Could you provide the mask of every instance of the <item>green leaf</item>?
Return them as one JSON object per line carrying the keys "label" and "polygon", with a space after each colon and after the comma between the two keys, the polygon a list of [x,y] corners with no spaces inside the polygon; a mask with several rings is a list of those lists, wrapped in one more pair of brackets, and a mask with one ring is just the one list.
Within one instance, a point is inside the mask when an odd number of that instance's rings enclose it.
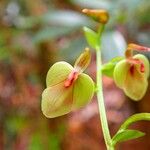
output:
{"label": "green leaf", "polygon": [[113,77],[113,73],[115,66],[116,65],[110,62],[105,64],[101,67],[103,68],[101,69],[103,74],[109,77]]}
{"label": "green leaf", "polygon": [[138,138],[143,136],[146,134],[140,131],[134,130],[122,130],[122,131],[117,133],[112,139],[112,144],[115,145],[116,143],[125,141]]}
{"label": "green leaf", "polygon": [[146,121],[150,121],[150,113],[137,113],[139,114],[135,114],[129,117],[121,126],[119,130],[122,131],[120,130],[124,130],[128,128],[129,126],[130,125],[138,121],[142,121],[142,120]]}
{"label": "green leaf", "polygon": [[114,58],[110,61],[102,66],[102,70],[101,68],[103,74],[109,77],[113,77],[113,75],[114,69],[117,63],[125,57],[116,57]]}
{"label": "green leaf", "polygon": [[83,28],[85,35],[86,39],[88,43],[91,47],[95,49],[97,45],[98,46],[99,45],[98,36],[94,31],[89,28],[85,27]]}

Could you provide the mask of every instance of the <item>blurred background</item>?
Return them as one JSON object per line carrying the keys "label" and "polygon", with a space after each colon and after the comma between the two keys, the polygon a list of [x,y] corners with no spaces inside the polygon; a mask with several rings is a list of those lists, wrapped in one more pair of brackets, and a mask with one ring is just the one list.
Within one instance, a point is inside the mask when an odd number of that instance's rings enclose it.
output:
{"label": "blurred background", "polygon": [[[102,38],[103,62],[107,62],[110,59],[116,56],[122,56],[126,47],[126,43],[132,42],[147,46],[150,46],[150,0],[0,0],[0,150],[100,150],[106,150],[100,124],[96,98],[95,96],[91,103],[86,107],[78,111],[73,112],[67,115],[53,119],[48,119],[43,116],[40,106],[41,94],[45,86],[45,80],[46,74],[50,66],[57,61],[64,60],[73,64],[75,59],[82,51],[87,44],[83,35],[82,27],[87,26],[96,29],[97,24],[82,14],[81,11],[84,8],[103,8],[108,10],[110,14],[110,19]],[[138,112],[150,112],[150,88],[141,102],[134,102],[128,99],[121,90],[116,87],[111,79],[103,77],[105,101],[110,129],[112,135],[116,132],[122,122],[129,116]],[[150,123],[146,122],[139,122],[130,127],[146,132],[146,136],[138,139],[123,143],[117,146],[117,150],[150,150]],[[87,71],[95,81],[95,54],[92,50],[92,61]],[[144,54],[149,57],[149,54]]]}

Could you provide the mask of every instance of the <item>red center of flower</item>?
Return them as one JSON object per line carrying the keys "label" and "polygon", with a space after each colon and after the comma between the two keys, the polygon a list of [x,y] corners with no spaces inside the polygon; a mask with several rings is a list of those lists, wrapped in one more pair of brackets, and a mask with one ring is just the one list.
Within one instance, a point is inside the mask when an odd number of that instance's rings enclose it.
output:
{"label": "red center of flower", "polygon": [[131,64],[130,71],[133,76],[134,73],[135,65],[138,64],[140,65],[140,72],[143,73],[145,72],[145,67],[142,61],[138,59],[128,59],[128,62]]}
{"label": "red center of flower", "polygon": [[73,70],[69,75],[64,84],[65,89],[66,88],[70,87],[73,83],[78,77],[79,74],[78,73],[76,70]]}

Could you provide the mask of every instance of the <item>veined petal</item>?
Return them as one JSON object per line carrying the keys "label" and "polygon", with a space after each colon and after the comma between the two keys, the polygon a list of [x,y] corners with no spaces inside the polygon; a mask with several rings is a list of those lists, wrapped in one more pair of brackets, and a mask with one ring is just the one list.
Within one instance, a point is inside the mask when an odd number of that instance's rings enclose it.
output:
{"label": "veined petal", "polygon": [[58,62],[53,65],[49,70],[47,74],[46,80],[46,84],[48,88],[49,87],[57,84],[67,79],[68,76],[73,69],[73,68],[69,63],[62,61],[60,62]]}
{"label": "veined petal", "polygon": [[46,117],[51,118],[57,117],[68,113],[71,111],[72,105],[72,100],[73,102],[72,96],[72,92],[73,86],[69,87],[70,88],[65,88],[64,86],[64,82],[61,83],[51,87],[46,88],[43,92],[42,95],[42,105],[41,103],[42,111],[43,113]]}
{"label": "veined petal", "polygon": [[79,75],[78,78],[75,83],[73,89],[73,109],[81,108],[82,107],[89,103],[89,102],[92,98],[94,93],[94,83],[90,76],[89,76],[86,74],[83,73]]}
{"label": "veined petal", "polygon": [[126,76],[126,78],[125,83],[123,88],[126,95],[130,97],[132,99],[137,101],[141,99],[145,94],[148,86],[148,84],[147,77],[146,79],[144,73],[141,73],[137,70],[139,69],[135,67],[134,70],[134,74],[131,74],[131,73],[129,70]]}
{"label": "veined petal", "polygon": [[122,60],[118,63],[117,64],[115,67],[113,75],[114,79],[115,82],[118,87],[122,88],[124,85],[126,78],[128,72],[130,68],[130,63],[129,65],[125,59],[123,60]]}
{"label": "veined petal", "polygon": [[89,48],[85,48],[84,52],[82,53],[81,54],[77,59],[75,63],[74,67],[77,72],[82,73],[88,66],[91,60],[91,54]]}

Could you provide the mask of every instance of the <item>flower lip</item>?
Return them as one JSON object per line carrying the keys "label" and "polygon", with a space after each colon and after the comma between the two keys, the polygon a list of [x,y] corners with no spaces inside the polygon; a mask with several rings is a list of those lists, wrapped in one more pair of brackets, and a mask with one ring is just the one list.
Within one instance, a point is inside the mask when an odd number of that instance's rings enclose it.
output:
{"label": "flower lip", "polygon": [[70,87],[73,83],[78,77],[79,73],[74,69],[73,72],[72,70],[70,74],[69,74],[67,79],[66,79],[64,83],[64,87],[66,88]]}
{"label": "flower lip", "polygon": [[130,71],[132,75],[134,70],[135,66],[134,68],[135,65],[139,65],[139,69],[141,73],[144,73],[145,72],[145,68],[144,63],[140,60],[136,58],[131,58],[127,59],[127,62],[131,64]]}

